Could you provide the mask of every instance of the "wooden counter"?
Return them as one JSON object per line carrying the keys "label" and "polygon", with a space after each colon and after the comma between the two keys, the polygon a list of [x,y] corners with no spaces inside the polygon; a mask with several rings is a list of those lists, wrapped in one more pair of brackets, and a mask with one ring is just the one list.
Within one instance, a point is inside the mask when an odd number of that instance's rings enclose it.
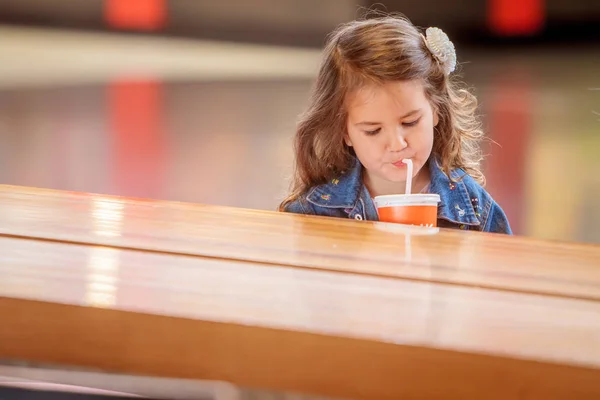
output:
{"label": "wooden counter", "polygon": [[231,259],[306,268],[322,269],[401,278],[599,300],[600,296],[600,247],[593,245],[555,242],[462,231],[432,231],[385,223],[336,219],[205,205],[139,200],[6,186],[0,186],[0,234],[22,237],[31,237],[82,244],[99,244],[123,248]]}
{"label": "wooden counter", "polygon": [[580,399],[600,398],[600,250],[596,246],[545,242],[531,239],[450,231],[433,232],[380,223],[339,220],[209,206],[135,200],[2,186],[0,200],[0,357],[99,368],[120,373],[225,381],[242,386],[347,398]]}

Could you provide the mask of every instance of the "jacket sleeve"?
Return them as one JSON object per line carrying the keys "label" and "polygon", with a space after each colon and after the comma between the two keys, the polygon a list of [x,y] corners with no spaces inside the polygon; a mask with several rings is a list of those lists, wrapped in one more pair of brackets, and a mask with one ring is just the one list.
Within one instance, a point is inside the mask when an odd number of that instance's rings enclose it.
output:
{"label": "jacket sleeve", "polygon": [[512,231],[507,217],[505,213],[502,209],[496,202],[492,200],[492,204],[486,221],[484,225],[484,231],[494,233],[502,233],[512,235]]}
{"label": "jacket sleeve", "polygon": [[286,212],[298,214],[312,215],[316,214],[312,206],[307,202],[305,198],[301,197],[284,206],[283,212]]}

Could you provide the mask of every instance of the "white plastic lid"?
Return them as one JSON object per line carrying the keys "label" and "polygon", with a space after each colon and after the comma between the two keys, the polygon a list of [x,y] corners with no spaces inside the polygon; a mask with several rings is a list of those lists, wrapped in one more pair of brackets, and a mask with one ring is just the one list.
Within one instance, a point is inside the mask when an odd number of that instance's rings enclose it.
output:
{"label": "white plastic lid", "polygon": [[399,195],[390,195],[376,196],[374,199],[374,203],[377,208],[385,207],[417,205],[437,206],[440,201],[440,196],[437,194],[403,194]]}

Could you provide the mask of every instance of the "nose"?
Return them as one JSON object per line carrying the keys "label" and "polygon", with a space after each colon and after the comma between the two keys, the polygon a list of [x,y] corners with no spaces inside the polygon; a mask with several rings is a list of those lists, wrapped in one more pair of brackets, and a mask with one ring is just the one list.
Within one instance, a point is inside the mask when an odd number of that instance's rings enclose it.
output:
{"label": "nose", "polygon": [[408,144],[407,143],[404,137],[401,132],[401,130],[397,130],[391,134],[389,145],[389,149],[391,152],[395,152],[400,151],[406,148]]}

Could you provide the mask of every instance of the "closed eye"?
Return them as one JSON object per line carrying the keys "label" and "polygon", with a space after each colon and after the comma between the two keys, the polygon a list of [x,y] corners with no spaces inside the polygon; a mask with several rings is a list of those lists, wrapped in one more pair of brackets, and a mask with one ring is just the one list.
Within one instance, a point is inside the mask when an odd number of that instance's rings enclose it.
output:
{"label": "closed eye", "polygon": [[416,121],[402,123],[403,126],[406,127],[412,127],[417,125],[421,119],[422,118],[419,118],[415,120]]}
{"label": "closed eye", "polygon": [[371,136],[375,135],[381,131],[381,128],[377,128],[377,129],[369,131],[364,131],[366,135]]}

